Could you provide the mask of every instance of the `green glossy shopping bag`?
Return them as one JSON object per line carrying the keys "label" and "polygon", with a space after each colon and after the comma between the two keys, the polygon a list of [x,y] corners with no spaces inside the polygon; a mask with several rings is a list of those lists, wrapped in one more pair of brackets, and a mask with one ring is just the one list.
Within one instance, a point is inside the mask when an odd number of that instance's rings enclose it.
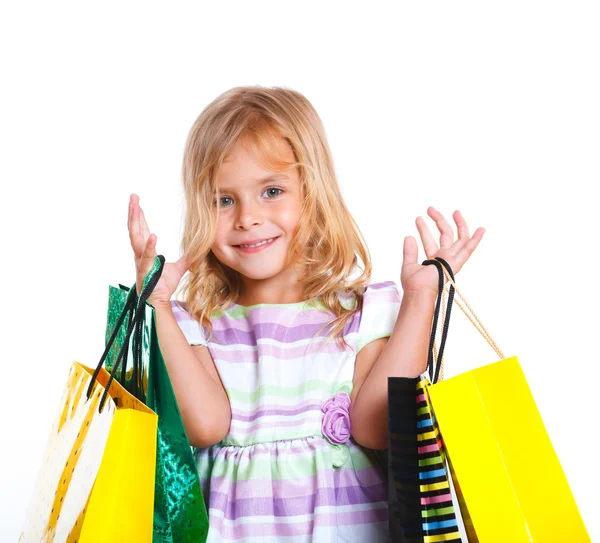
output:
{"label": "green glossy shopping bag", "polygon": [[[153,541],[163,543],[195,542],[202,543],[206,541],[208,529],[208,518],[191,447],[186,434],[163,357],[159,348],[154,307],[146,302],[146,308],[138,322],[129,347],[127,359],[117,373],[116,379],[130,392],[158,414]],[[129,295],[137,296],[134,285],[130,288],[119,284],[119,288],[109,286],[109,295],[106,337],[107,342],[125,306]],[[115,348],[108,354],[105,367],[110,371],[113,367],[121,347],[125,341],[125,332],[118,334],[114,344]],[[145,280],[144,287],[155,279],[156,272],[164,265],[164,256],[158,255],[151,270]],[[127,325],[132,315],[127,315]]]}

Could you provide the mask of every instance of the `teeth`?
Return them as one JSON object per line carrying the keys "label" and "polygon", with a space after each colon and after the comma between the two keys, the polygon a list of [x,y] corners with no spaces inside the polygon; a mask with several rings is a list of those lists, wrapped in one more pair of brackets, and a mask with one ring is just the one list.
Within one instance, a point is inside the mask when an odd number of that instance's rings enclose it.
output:
{"label": "teeth", "polygon": [[276,238],[271,238],[260,243],[253,245],[240,245],[240,247],[249,248],[260,246],[270,242],[274,240]]}

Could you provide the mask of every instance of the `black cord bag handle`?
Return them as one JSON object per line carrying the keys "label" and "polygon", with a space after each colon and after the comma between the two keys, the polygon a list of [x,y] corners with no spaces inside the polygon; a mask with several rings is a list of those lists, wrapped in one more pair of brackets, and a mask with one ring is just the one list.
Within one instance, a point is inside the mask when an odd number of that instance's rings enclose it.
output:
{"label": "black cord bag handle", "polygon": [[[95,382],[109,352],[113,345],[119,330],[128,313],[136,306],[135,313],[129,323],[124,342],[117,359],[111,372],[99,405],[99,412],[102,412],[112,382],[119,368],[122,359],[127,357],[127,353],[130,339],[138,321],[142,323],[142,319],[145,312],[145,306],[146,302],[159,280],[164,267],[165,259],[163,255],[157,255],[160,263],[156,271],[147,279],[147,283],[145,287],[138,298],[135,286],[130,289],[126,304],[108,341],[99,363],[97,365],[87,390],[86,397],[89,400]],[[141,359],[141,348],[138,343],[137,351],[134,341],[134,370],[136,379],[140,369],[136,370],[136,353]],[[141,339],[142,328],[138,325],[136,339]]]}
{"label": "black cord bag handle", "polygon": [[438,359],[434,361],[433,347],[437,328],[444,285],[444,276],[442,264],[446,269],[454,282],[454,275],[450,266],[445,260],[440,257],[436,257],[435,259],[423,261],[422,265],[435,265],[439,273],[438,292],[435,309],[429,346],[427,368],[432,385],[438,382],[442,359],[447,337],[452,305],[453,303],[455,290],[453,286],[450,286],[449,291],[446,314],[442,330],[442,336],[438,355]]}

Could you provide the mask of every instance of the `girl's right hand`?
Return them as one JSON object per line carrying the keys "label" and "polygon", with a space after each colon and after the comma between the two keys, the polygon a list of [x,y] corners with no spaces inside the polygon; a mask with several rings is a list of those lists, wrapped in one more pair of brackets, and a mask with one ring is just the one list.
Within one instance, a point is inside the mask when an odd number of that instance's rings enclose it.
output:
{"label": "girl's right hand", "polygon": [[[157,236],[150,233],[144,214],[139,204],[139,197],[135,194],[131,194],[129,203],[128,226],[130,240],[134,255],[136,270],[136,289],[139,297],[145,279],[153,266],[156,255],[156,246]],[[149,303],[155,307],[161,304],[170,306],[170,300],[172,296],[189,266],[187,256],[183,255],[179,260],[173,263],[165,263],[160,279],[148,299]]]}

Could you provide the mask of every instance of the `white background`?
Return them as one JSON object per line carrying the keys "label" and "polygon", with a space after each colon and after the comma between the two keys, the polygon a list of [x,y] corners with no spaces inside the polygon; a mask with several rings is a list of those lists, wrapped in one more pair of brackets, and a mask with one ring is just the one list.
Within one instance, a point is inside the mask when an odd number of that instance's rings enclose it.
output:
{"label": "white background", "polygon": [[[253,2],[140,3],[126,2],[79,3],[53,2],[4,3],[0,11],[1,91],[1,268],[3,292],[0,496],[0,542],[17,540],[48,433],[72,359],[94,366],[103,351],[108,285],[133,284],[135,278],[126,225],[129,193],[139,193],[152,232],[158,235],[158,251],[170,261],[178,258],[182,216],[181,165],[184,141],[195,118],[214,97],[236,85],[286,86],[302,92],[314,105],[324,121],[345,198],[368,242],[374,262],[373,281],[400,280],[403,237],[413,234],[419,241],[421,262],[424,257],[414,219],[433,204],[451,221],[452,211],[461,209],[473,233],[479,225],[488,229],[479,247],[456,278],[460,289],[506,356],[518,356],[592,539],[600,541],[597,448],[593,446],[598,434],[598,221],[596,192],[599,179],[600,109],[600,10],[594,2],[431,2],[397,6],[395,2]],[[447,376],[499,359],[455,305],[446,354]]]}

